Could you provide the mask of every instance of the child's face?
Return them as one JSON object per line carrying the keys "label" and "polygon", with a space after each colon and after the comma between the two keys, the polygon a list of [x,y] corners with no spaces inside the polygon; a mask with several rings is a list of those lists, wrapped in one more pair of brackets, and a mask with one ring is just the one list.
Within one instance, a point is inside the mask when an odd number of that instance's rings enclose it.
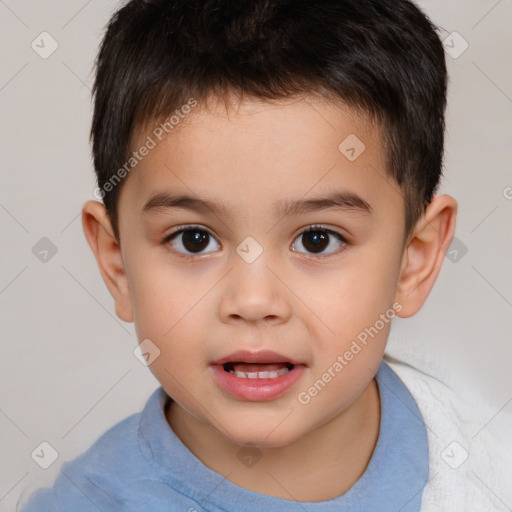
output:
{"label": "child's face", "polygon": [[[219,431],[235,443],[277,446],[294,442],[346,409],[367,388],[380,362],[388,336],[403,255],[404,205],[399,187],[386,173],[382,138],[377,127],[331,103],[310,98],[279,103],[247,102],[227,115],[223,106],[205,111],[194,110],[174,134],[156,145],[132,172],[122,190],[119,205],[121,252],[130,292],[130,311],[124,313],[125,320],[134,320],[139,341],[150,339],[162,352],[149,367],[168,394],[183,408],[183,413]],[[293,361],[297,363],[291,373],[263,382],[226,373],[222,366],[212,364],[238,351],[274,351],[283,357],[270,358],[274,362]],[[297,208],[284,215],[279,210],[285,204],[311,201],[348,193],[362,200],[353,207]],[[144,208],[156,194],[191,197],[188,207]],[[192,229],[164,243],[165,237],[182,228]],[[199,205],[205,200],[219,208],[215,213]],[[258,368],[238,366],[234,370],[255,372]],[[315,224],[316,233],[300,234]],[[284,365],[266,367],[275,372]],[[361,145],[352,134],[366,146],[360,156]],[[342,243],[336,233],[347,239]]]}

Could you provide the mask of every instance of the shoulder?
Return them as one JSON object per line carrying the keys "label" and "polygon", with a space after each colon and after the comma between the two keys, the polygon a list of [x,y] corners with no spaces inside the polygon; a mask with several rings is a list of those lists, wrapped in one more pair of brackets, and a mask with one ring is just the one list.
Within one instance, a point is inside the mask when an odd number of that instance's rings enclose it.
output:
{"label": "shoulder", "polygon": [[[123,487],[136,480],[141,475],[151,476],[151,463],[140,448],[140,428],[144,411],[129,416],[108,429],[84,452],[74,459],[63,464],[52,487],[36,490],[31,496],[21,512],[40,512],[44,511],[61,512],[72,510],[76,512],[99,510],[106,512],[117,510],[115,503],[115,497]],[[154,394],[148,401],[146,408],[151,400],[155,398]]]}
{"label": "shoulder", "polygon": [[429,481],[425,488],[421,510],[426,512],[438,510],[441,504],[452,512],[462,511],[467,512],[486,510],[509,510],[504,504],[512,501],[512,494],[507,479],[512,471],[512,443],[508,434],[512,426],[512,415],[503,409],[500,413],[478,396],[466,396],[454,390],[438,379],[408,364],[386,356],[385,361],[398,376],[409,390],[420,411],[427,430],[429,449]]}

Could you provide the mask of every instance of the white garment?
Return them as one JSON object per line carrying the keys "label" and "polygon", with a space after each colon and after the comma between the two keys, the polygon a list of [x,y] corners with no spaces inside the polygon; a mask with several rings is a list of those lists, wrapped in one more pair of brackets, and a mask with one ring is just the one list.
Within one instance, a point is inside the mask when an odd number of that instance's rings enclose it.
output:
{"label": "white garment", "polygon": [[512,415],[506,407],[499,411],[473,398],[471,402],[437,379],[417,369],[386,354],[384,359],[401,379],[414,397],[423,417],[428,434],[430,476],[423,495],[421,512],[475,512],[512,511]]}

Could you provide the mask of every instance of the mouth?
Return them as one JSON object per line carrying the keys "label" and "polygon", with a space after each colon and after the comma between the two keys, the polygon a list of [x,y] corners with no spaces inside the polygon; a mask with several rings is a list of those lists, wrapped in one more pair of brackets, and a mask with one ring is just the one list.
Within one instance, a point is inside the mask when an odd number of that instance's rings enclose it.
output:
{"label": "mouth", "polygon": [[239,361],[241,362],[227,362],[222,365],[224,371],[239,378],[250,379],[274,379],[280,376],[285,375],[294,369],[295,365],[289,362],[279,363],[250,363]]}
{"label": "mouth", "polygon": [[266,401],[275,399],[292,389],[296,382],[303,374],[306,369],[306,365],[294,359],[269,351],[252,352],[248,351],[239,351],[228,356],[213,362],[211,366],[215,382],[228,394],[239,399],[253,401]]}

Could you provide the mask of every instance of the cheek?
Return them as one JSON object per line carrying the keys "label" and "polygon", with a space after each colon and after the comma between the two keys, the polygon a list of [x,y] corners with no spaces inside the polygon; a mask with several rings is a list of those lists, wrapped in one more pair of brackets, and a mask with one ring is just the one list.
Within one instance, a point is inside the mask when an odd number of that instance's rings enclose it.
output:
{"label": "cheek", "polygon": [[192,275],[188,272],[180,271],[158,259],[151,261],[148,257],[145,264],[136,264],[131,267],[130,278],[130,290],[136,331],[139,340],[148,338],[152,340],[163,349],[168,348],[172,339],[178,335],[189,339],[183,341],[182,346],[190,346],[200,319],[198,313],[203,305],[201,299],[210,287],[208,278],[200,279],[197,275]]}
{"label": "cheek", "polygon": [[[338,282],[336,290],[340,298],[337,304],[325,303],[322,312],[326,321],[336,334],[330,333],[326,335],[323,328],[323,336],[316,335],[315,363],[311,369],[311,376],[299,391],[297,397],[297,406],[307,412],[308,416],[323,422],[333,417],[352,403],[368,385],[377,370],[383,355],[392,321],[395,314],[389,303],[387,295],[381,289],[377,278],[373,279],[367,273],[368,282],[366,286],[361,280],[352,279]],[[384,313],[384,321],[380,318]]]}
{"label": "cheek", "polygon": [[371,266],[362,264],[349,274],[341,272],[330,281],[324,298],[319,297],[314,306],[323,322],[315,322],[316,325],[329,325],[329,332],[322,326],[315,335],[318,345],[315,351],[315,364],[312,370],[311,378],[300,391],[297,402],[314,417],[330,418],[353,402],[367,386],[377,370],[382,358],[393,319],[396,315],[393,305],[394,293],[393,285],[396,275],[387,262],[382,261]]}
{"label": "cheek", "polygon": [[154,280],[149,278],[139,282],[137,290],[137,305],[134,311],[135,327],[139,341],[150,339],[159,350],[159,356],[150,364],[149,369],[170,395],[179,400],[187,400],[187,394],[181,395],[184,384],[190,392],[194,391],[190,381],[193,369],[198,370],[191,382],[198,381],[197,376],[207,365],[207,357],[204,347],[208,330],[206,326],[209,304],[207,298],[200,300],[207,290],[188,289],[180,280],[167,278]]}
{"label": "cheek", "polygon": [[[346,266],[338,268],[335,272],[331,271],[325,274],[325,280],[317,275],[316,288],[321,293],[314,293],[303,288],[302,295],[308,298],[307,303],[319,319],[317,323],[321,325],[317,334],[319,339],[325,339],[326,346],[331,344],[335,340],[334,349],[340,350],[366,328],[373,326],[379,319],[381,314],[385,314],[393,306],[398,272],[394,255],[387,255],[381,259],[353,257]],[[392,310],[388,316],[394,317]]]}
{"label": "cheek", "polygon": [[150,370],[161,383],[169,383],[175,392],[181,388],[176,382],[190,382],[191,368],[203,373],[214,356],[207,350],[215,341],[212,337],[215,332],[212,328],[216,323],[215,284],[219,282],[219,276],[209,268],[191,265],[188,269],[184,264],[179,268],[168,262],[156,259],[151,262],[148,257],[147,264],[137,266],[132,273],[134,284],[134,319],[138,340],[150,339],[160,350],[160,355],[150,366]]}

